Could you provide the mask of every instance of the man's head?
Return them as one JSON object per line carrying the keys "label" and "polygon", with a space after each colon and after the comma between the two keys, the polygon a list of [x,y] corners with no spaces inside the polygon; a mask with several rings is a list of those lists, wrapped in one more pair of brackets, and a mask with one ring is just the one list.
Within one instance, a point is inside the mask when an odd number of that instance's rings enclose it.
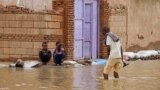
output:
{"label": "man's head", "polygon": [[58,44],[57,46],[57,50],[60,51],[61,51],[62,45],[63,44]]}
{"label": "man's head", "polygon": [[110,32],[110,28],[108,27],[103,27],[102,32],[104,34],[105,36],[105,34]]}
{"label": "man's head", "polygon": [[59,41],[57,41],[56,43],[56,47],[57,46],[62,43]]}
{"label": "man's head", "polygon": [[48,49],[48,42],[43,42],[42,45],[43,50],[44,49]]}

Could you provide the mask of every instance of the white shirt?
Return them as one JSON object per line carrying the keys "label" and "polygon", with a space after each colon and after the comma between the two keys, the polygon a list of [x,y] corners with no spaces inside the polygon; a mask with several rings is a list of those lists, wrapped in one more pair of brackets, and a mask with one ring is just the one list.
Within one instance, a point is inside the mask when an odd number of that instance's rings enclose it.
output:
{"label": "white shirt", "polygon": [[107,42],[106,40],[106,45],[109,45],[111,50],[110,51],[109,59],[121,58],[122,57],[121,54],[121,45],[120,40],[116,42],[114,42],[110,36],[107,36],[107,40],[106,38]]}

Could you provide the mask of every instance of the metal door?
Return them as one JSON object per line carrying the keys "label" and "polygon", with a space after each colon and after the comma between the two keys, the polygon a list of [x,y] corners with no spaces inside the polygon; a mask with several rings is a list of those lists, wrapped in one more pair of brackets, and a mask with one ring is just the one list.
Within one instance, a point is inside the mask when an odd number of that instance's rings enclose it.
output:
{"label": "metal door", "polygon": [[97,10],[98,10],[97,5],[97,0],[75,0],[75,23],[74,40],[74,57],[75,61],[77,59],[93,59],[97,58],[98,48],[97,40],[98,40],[97,36],[98,32],[97,27],[97,19],[98,15]]}

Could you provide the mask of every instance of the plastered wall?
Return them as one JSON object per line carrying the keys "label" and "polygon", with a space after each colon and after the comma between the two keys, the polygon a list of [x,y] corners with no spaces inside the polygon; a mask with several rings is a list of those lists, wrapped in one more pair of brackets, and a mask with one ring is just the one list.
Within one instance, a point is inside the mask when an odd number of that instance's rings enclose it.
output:
{"label": "plastered wall", "polygon": [[52,10],[52,1],[54,0],[0,0],[0,4],[5,5],[3,6],[11,5],[24,6],[22,7],[28,8],[32,10],[39,11],[48,10]]}

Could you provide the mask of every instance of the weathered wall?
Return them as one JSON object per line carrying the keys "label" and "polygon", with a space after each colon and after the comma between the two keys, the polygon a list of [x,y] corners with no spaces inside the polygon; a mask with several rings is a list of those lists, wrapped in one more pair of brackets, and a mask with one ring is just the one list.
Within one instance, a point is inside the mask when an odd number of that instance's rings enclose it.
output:
{"label": "weathered wall", "polygon": [[160,20],[159,22],[160,16],[160,1],[158,0],[120,0],[116,2],[115,0],[110,0],[107,2],[109,2],[111,13],[109,23],[109,25],[112,31],[120,36],[124,50],[131,51],[135,51],[149,49],[160,49],[160,29],[159,31],[160,25]]}
{"label": "weathered wall", "polygon": [[128,0],[128,39],[127,50],[133,50],[148,49],[160,49],[160,0]]}
{"label": "weathered wall", "polygon": [[128,37],[127,32],[127,10],[126,1],[124,0],[117,0],[119,1],[115,0],[108,0],[110,8],[109,24],[109,26],[112,32],[116,33],[120,38],[123,48],[123,50],[126,50],[127,44],[127,35]]}
{"label": "weathered wall", "polygon": [[63,32],[63,26],[62,24],[63,20],[62,15],[56,14],[49,14],[35,13],[37,14],[27,13],[20,14],[14,13],[10,13],[2,12],[4,13],[0,13],[0,60],[16,60],[17,58],[28,59],[38,59],[38,53],[40,48],[43,41],[49,41],[49,49],[53,51],[53,50],[55,47],[55,42],[59,40],[63,41],[62,40]]}
{"label": "weathered wall", "polygon": [[108,3],[111,5],[109,6],[120,5],[118,4],[126,6],[127,5],[127,1],[126,3],[127,0],[108,0]]}
{"label": "weathered wall", "polygon": [[0,0],[0,4],[5,5],[3,6],[11,5],[24,6],[22,7],[28,8],[32,10],[39,11],[48,10],[52,10],[52,1],[54,0]]}

